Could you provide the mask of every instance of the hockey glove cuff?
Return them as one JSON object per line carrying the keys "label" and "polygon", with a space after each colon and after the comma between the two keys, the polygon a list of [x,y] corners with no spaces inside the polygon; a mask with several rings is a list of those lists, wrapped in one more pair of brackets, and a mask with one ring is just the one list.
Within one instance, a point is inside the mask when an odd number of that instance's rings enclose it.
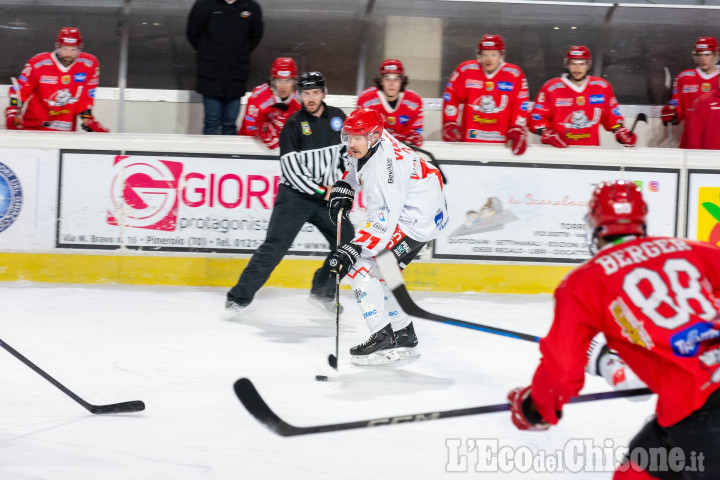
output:
{"label": "hockey glove cuff", "polygon": [[356,263],[360,256],[361,250],[361,246],[351,243],[345,243],[338,248],[329,258],[328,263],[331,272],[338,274],[342,278],[346,275],[351,267]]}
{"label": "hockey glove cuff", "polygon": [[527,145],[527,132],[524,127],[516,126],[509,129],[507,133],[507,139],[508,147],[511,148],[513,155],[522,155],[526,151]]}
{"label": "hockey glove cuff", "polygon": [[276,125],[271,121],[267,121],[262,124],[258,130],[258,136],[265,145],[272,150],[279,146],[279,137],[282,127],[282,125],[279,130]]}
{"label": "hockey glove cuff", "polygon": [[615,136],[617,141],[627,147],[635,147],[637,140],[637,135],[632,132],[624,126],[621,126],[614,130]]}
{"label": "hockey glove cuff", "polygon": [[447,142],[458,142],[462,141],[462,134],[460,128],[458,124],[454,122],[448,122],[443,125],[442,136],[443,140]]}
{"label": "hockey glove cuff", "polygon": [[421,147],[424,141],[424,137],[419,133],[415,132],[410,132],[402,141],[410,146]]}
{"label": "hockey glove cuff", "polygon": [[10,130],[23,129],[23,121],[19,110],[17,106],[10,106],[5,109],[6,119],[6,128]]}
{"label": "hockey glove cuff", "polygon": [[347,219],[351,210],[352,210],[355,192],[347,182],[341,181],[337,181],[333,186],[328,200],[329,216],[334,225],[337,221],[338,214],[342,208],[342,218]]}
{"label": "hockey glove cuff", "polygon": [[89,117],[85,117],[82,119],[87,120],[87,123],[83,122],[82,127],[85,131],[90,132],[108,133],[111,131],[105,127],[93,117],[91,116]]}
{"label": "hockey glove cuff", "polygon": [[561,136],[558,132],[549,128],[547,128],[542,131],[541,136],[541,143],[553,146],[557,148],[567,148],[568,146]]}
{"label": "hockey glove cuff", "polygon": [[507,398],[510,404],[511,418],[513,423],[518,429],[523,430],[543,431],[549,429],[550,425],[539,413],[532,401],[531,395],[532,389],[530,385],[526,387],[518,387],[510,391]]}

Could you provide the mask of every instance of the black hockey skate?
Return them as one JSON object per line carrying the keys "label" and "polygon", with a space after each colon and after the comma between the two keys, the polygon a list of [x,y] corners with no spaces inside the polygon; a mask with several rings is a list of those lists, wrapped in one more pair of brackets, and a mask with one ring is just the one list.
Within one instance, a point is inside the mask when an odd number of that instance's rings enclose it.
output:
{"label": "black hockey skate", "polygon": [[243,311],[248,307],[248,303],[244,305],[234,300],[227,299],[225,303],[225,319],[230,321],[234,321],[242,319]]}
{"label": "black hockey skate", "polygon": [[390,323],[381,330],[371,335],[367,341],[350,349],[351,359],[351,364],[356,365],[364,366],[371,365],[379,365],[397,362],[400,358],[395,350],[396,346],[395,338]]}
{"label": "black hockey skate", "polygon": [[418,341],[412,321],[408,326],[400,330],[394,332],[396,343],[396,351],[400,358],[417,358],[422,355],[417,347]]}

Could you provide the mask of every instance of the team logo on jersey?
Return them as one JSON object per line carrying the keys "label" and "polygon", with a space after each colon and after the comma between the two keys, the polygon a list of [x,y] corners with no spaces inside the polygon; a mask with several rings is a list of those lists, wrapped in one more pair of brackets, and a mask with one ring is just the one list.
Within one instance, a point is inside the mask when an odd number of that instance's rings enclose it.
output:
{"label": "team logo on jersey", "polygon": [[386,120],[389,125],[395,125],[396,121],[396,117],[392,116],[388,116],[387,118],[386,116]]}
{"label": "team logo on jersey", "polygon": [[592,104],[597,104],[604,103],[605,99],[604,95],[600,94],[595,94],[597,95],[591,95],[589,98],[589,103]]}
{"label": "team logo on jersey", "polygon": [[302,121],[301,124],[301,129],[303,134],[306,135],[311,135],[312,132],[309,123],[306,121]]}
{"label": "team logo on jersey", "polygon": [[654,345],[642,322],[638,321],[633,313],[623,300],[622,297],[618,297],[615,301],[610,304],[610,310],[616,322],[620,327],[623,335],[629,342],[647,349],[652,349]]}
{"label": "team logo on jersey", "polygon": [[446,106],[444,111],[446,116],[452,116],[456,115],[458,111],[456,106],[449,105],[447,106]]}
{"label": "team logo on jersey", "polygon": [[110,205],[106,213],[106,220],[109,225],[167,231],[175,231],[177,224],[177,216],[179,195],[178,191],[179,181],[183,167],[183,163],[146,157],[115,156],[113,174],[110,186]]}
{"label": "team logo on jersey", "polygon": [[333,117],[330,121],[330,125],[333,130],[335,131],[339,131],[342,129],[343,121],[340,117]]}
{"label": "team logo on jersey", "polygon": [[709,92],[711,88],[711,84],[707,83],[703,83],[702,82],[701,87],[702,92]]}
{"label": "team logo on jersey", "polygon": [[601,109],[596,107],[594,110],[594,115],[592,120],[588,118],[586,112],[583,110],[575,110],[568,116],[562,124],[567,129],[583,129],[592,127],[599,122],[601,114]]}
{"label": "team logo on jersey", "polygon": [[69,75],[63,75],[61,78],[61,82],[64,84],[69,84],[71,80],[71,76]]}
{"label": "team logo on jersey", "polygon": [[581,106],[585,105],[586,101],[586,98],[583,96],[578,96],[577,98],[576,96],[576,101],[577,105]]}
{"label": "team logo on jersey", "polygon": [[487,91],[491,91],[494,90],[495,85],[494,82],[488,81],[486,81],[485,84],[485,88]]}
{"label": "team logo on jersey", "polygon": [[410,117],[409,116],[401,115],[399,118],[399,123],[402,125],[406,124],[410,121]]}
{"label": "team logo on jersey", "polygon": [[498,90],[505,91],[512,91],[514,87],[513,83],[500,81],[499,83],[498,81]]}
{"label": "team logo on jersey", "polygon": [[23,202],[23,194],[21,184],[14,171],[6,165],[0,162],[0,233],[10,227],[19,216]]}
{"label": "team logo on jersey", "polygon": [[53,93],[47,100],[48,105],[52,107],[61,107],[70,104],[76,103],[78,100],[78,98],[72,96],[69,89],[62,89]]}
{"label": "team logo on jersey", "polygon": [[83,82],[86,80],[87,76],[87,74],[83,72],[78,73],[74,74],[73,79],[74,82],[78,83]]}
{"label": "team logo on jersey", "polygon": [[478,111],[484,114],[493,114],[502,111],[507,107],[508,103],[508,96],[502,94],[501,103],[498,107],[493,96],[491,95],[482,95],[476,99],[472,105],[473,110]]}
{"label": "team logo on jersey", "polygon": [[241,17],[244,18],[249,18],[252,14],[252,12],[246,10],[241,12]]}

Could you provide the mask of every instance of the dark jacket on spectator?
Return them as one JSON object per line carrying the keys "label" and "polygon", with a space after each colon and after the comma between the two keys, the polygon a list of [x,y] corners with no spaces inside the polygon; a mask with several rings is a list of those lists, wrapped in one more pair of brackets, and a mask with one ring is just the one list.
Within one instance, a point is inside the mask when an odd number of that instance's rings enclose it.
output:
{"label": "dark jacket on spectator", "polygon": [[197,53],[197,81],[196,90],[203,95],[226,98],[238,98],[245,94],[250,65],[250,55],[262,38],[264,25],[260,5],[253,0],[237,0],[230,5],[224,0],[197,0],[193,6],[189,15],[186,32],[187,38]]}

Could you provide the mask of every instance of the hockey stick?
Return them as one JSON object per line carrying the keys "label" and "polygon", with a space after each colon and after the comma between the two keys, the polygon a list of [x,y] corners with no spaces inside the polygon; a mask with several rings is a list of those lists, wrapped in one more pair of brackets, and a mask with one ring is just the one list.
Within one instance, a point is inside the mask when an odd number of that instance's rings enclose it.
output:
{"label": "hockey stick", "polygon": [[[249,412],[261,423],[277,434],[285,437],[366,428],[379,426],[441,419],[506,411],[510,411],[510,405],[506,403],[467,408],[379,418],[340,423],[302,427],[298,427],[287,423],[271,410],[250,380],[246,378],[240,378],[234,385],[235,392],[241,402]],[[624,398],[646,395],[652,393],[648,388],[630,390],[603,392],[581,395],[571,399],[569,403],[580,403],[607,399]]]}
{"label": "hockey stick", "polygon": [[[328,357],[328,362],[331,367],[337,371],[338,367],[339,347],[339,298],[340,272],[336,273],[335,297],[336,319],[336,330],[335,355],[330,354]],[[343,210],[342,207],[337,214],[336,244],[336,249],[339,249],[341,238],[341,222]]]}
{"label": "hockey stick", "polygon": [[647,117],[645,113],[639,113],[634,121],[630,131],[632,133],[634,132],[638,122],[643,122],[647,123]]}
{"label": "hockey stick", "polygon": [[[672,99],[672,77],[668,68],[669,67],[664,67],[665,77],[665,87],[667,102],[670,102]],[[667,122],[667,147],[672,149],[673,145],[672,122]]]}
{"label": "hockey stick", "polygon": [[411,144],[405,144],[414,150],[425,155],[429,157],[432,165],[437,168],[440,174],[441,178],[443,184],[447,184],[448,182],[436,159],[432,153],[426,150]]}
{"label": "hockey stick", "polygon": [[37,373],[90,412],[94,414],[126,413],[142,411],[146,408],[142,401],[131,401],[113,404],[103,405],[94,405],[87,402],[78,396],[37,366],[9,345],[0,339],[0,346]]}
{"label": "hockey stick", "polygon": [[386,282],[402,309],[409,315],[428,320],[479,330],[498,335],[510,337],[535,343],[539,342],[540,337],[523,333],[456,319],[432,313],[425,310],[418,306],[411,298],[405,286],[402,276],[392,253],[388,251],[384,251],[377,256],[376,260]]}

